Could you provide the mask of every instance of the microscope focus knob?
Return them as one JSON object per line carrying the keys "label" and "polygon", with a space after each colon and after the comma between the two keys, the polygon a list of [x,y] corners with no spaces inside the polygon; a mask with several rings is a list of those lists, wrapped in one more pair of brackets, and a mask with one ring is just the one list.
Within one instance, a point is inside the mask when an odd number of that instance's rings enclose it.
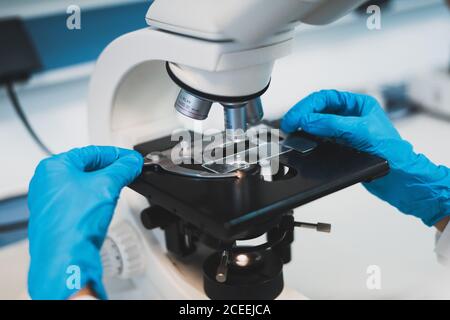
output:
{"label": "microscope focus knob", "polygon": [[101,258],[105,277],[114,277],[126,279],[143,274],[145,270],[145,265],[138,236],[135,230],[128,222],[123,221],[110,228],[110,230],[105,240],[101,250]]}

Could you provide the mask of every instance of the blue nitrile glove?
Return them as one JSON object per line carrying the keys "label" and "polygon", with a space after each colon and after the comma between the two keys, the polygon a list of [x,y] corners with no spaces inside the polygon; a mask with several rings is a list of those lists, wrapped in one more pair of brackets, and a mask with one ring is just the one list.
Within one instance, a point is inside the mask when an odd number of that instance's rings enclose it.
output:
{"label": "blue nitrile glove", "polygon": [[437,166],[423,155],[415,153],[411,144],[403,140],[375,99],[369,96],[331,90],[324,90],[310,95],[295,105],[282,119],[281,126],[283,131],[292,132],[300,128],[313,135],[334,138],[355,148],[381,157],[387,160],[391,169],[388,175],[364,185],[370,192],[394,206],[404,213],[418,217],[428,226],[434,225],[446,216],[450,216],[450,169],[443,166]]}
{"label": "blue nitrile glove", "polygon": [[102,270],[100,251],[121,190],[140,174],[143,163],[143,157],[135,151],[111,147],[90,146],[76,149],[43,160],[38,166],[29,186],[28,202],[30,213],[28,232],[29,238],[29,248],[31,259],[28,280],[29,295],[33,299],[66,299],[78,291],[76,278],[79,270],[80,288],[90,287],[100,299],[106,299],[106,295],[102,282]]}

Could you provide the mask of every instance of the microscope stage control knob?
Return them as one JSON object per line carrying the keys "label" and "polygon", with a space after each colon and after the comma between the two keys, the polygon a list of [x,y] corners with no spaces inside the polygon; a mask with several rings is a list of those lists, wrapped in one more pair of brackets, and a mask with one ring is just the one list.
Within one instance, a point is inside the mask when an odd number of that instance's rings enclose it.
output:
{"label": "microscope stage control knob", "polygon": [[101,250],[101,257],[105,277],[116,277],[126,279],[143,274],[145,270],[145,266],[139,239],[136,232],[128,222],[123,221],[110,228],[110,230],[105,240]]}
{"label": "microscope stage control knob", "polygon": [[320,223],[320,222],[315,224],[313,223],[299,222],[295,221],[294,224],[295,227],[299,227],[303,228],[314,229],[319,232],[331,233],[331,224],[324,223]]}

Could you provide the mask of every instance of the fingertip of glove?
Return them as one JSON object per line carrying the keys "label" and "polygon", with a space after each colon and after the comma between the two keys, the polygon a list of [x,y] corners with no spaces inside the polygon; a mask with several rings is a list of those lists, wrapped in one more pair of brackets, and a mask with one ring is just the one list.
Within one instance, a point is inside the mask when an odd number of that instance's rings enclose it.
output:
{"label": "fingertip of glove", "polygon": [[139,170],[142,168],[143,164],[143,157],[140,153],[136,151],[132,151],[127,155],[123,158],[131,165],[136,166]]}
{"label": "fingertip of glove", "polygon": [[132,150],[132,153],[131,151],[130,155],[135,158],[141,162],[143,162],[143,158],[142,154],[141,154],[138,152],[134,150]]}
{"label": "fingertip of glove", "polygon": [[142,171],[144,159],[142,155],[139,152],[135,151],[129,156],[133,159],[133,160],[135,163],[135,169],[136,169],[135,173],[135,177],[139,176],[139,175]]}
{"label": "fingertip of glove", "polygon": [[128,161],[135,162],[142,165],[143,161],[143,157],[140,153],[136,151],[131,149],[127,149],[123,148],[115,147],[118,151],[118,155],[117,159],[125,159]]}
{"label": "fingertip of glove", "polygon": [[298,127],[295,123],[294,119],[288,114],[282,118],[280,125],[281,130],[287,133],[291,133],[297,130],[298,128]]}

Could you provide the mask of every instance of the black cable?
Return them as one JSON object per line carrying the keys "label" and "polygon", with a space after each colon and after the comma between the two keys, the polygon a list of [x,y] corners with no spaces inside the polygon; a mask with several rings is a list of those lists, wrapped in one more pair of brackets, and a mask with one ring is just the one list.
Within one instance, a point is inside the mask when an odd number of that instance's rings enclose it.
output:
{"label": "black cable", "polygon": [[46,145],[42,142],[33,129],[30,124],[21,106],[15,91],[12,83],[6,83],[6,91],[9,98],[18,116],[25,127],[29,134],[45,154],[49,155],[53,155],[53,154]]}
{"label": "black cable", "polygon": [[5,233],[9,232],[18,231],[27,228],[28,224],[28,220],[21,220],[23,221],[19,221],[11,223],[0,224],[0,233]]}

